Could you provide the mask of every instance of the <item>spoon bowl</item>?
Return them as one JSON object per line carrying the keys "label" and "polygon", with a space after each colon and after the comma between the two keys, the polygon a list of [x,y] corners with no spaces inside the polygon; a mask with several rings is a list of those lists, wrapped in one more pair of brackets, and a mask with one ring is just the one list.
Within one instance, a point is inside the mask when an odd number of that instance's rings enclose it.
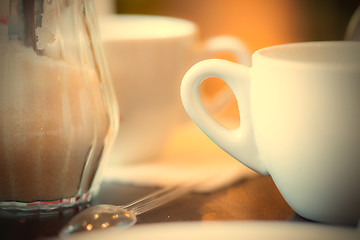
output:
{"label": "spoon bowl", "polygon": [[116,226],[118,228],[127,228],[133,226],[137,220],[136,216],[133,211],[129,211],[121,206],[109,205],[105,204],[101,204],[88,208],[84,210],[73,218],[69,222],[61,231],[60,235],[65,236],[69,235],[73,233],[84,232],[89,232],[98,229],[105,229],[112,226]]}
{"label": "spoon bowl", "polygon": [[189,183],[191,184],[181,184],[165,188],[148,195],[140,199],[130,203],[125,206],[119,206],[104,204],[93,206],[82,211],[70,220],[63,228],[60,232],[61,237],[65,238],[75,233],[86,232],[90,232],[96,230],[106,229],[110,227],[116,227],[122,229],[128,228],[134,225],[137,221],[137,215],[141,214],[166,203],[189,192],[197,186],[198,184]]}

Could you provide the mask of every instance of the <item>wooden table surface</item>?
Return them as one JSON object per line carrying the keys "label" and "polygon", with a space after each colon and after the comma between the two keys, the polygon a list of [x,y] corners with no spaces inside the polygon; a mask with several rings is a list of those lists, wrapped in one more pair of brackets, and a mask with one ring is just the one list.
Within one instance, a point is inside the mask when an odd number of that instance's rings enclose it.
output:
{"label": "wooden table surface", "polygon": [[[162,206],[138,216],[138,224],[184,221],[216,221],[239,220],[275,220],[286,221],[301,220],[286,203],[275,186],[271,177],[259,176],[245,180],[239,181],[228,187],[211,193],[190,193]],[[29,217],[14,217],[10,218],[4,215],[0,215],[0,239],[38,239],[43,237],[56,236],[61,227],[75,214],[80,210],[75,208],[60,212],[53,215],[46,214]],[[102,203],[119,204],[124,204],[157,190],[156,188],[142,187],[131,185],[126,185],[119,183],[103,183],[99,195],[94,204]]]}

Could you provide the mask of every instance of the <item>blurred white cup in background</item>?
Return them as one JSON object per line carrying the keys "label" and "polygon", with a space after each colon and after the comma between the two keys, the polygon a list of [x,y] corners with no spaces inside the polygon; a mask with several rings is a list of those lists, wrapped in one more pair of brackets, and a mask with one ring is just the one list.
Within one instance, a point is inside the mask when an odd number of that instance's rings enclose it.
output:
{"label": "blurred white cup in background", "polygon": [[[200,40],[198,27],[193,22],[178,18],[149,15],[141,15],[114,14],[99,16],[100,29],[111,76],[114,83],[115,90],[120,109],[120,130],[109,162],[119,164],[153,159],[160,150],[173,128],[187,117],[181,103],[180,94],[180,83],[183,76],[190,66],[196,62],[209,57],[216,52],[231,52],[238,61],[246,65],[250,65],[250,54],[247,48],[239,39],[229,36],[220,36],[211,38],[204,42]],[[218,105],[219,101],[226,101],[227,97],[214,101]]]}

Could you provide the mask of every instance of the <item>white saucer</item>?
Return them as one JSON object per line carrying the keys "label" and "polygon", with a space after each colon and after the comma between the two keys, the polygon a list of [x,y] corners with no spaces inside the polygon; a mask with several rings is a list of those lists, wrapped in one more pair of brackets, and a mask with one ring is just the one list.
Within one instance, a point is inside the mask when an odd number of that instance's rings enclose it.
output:
{"label": "white saucer", "polygon": [[230,221],[228,222],[193,222],[163,223],[136,225],[132,228],[125,230],[102,231],[79,235],[79,239],[96,240],[94,239],[119,240],[184,240],[188,240],[192,239],[197,240],[278,240],[285,240],[289,239],[294,240],[360,240],[360,229],[345,227],[338,227],[312,223],[284,222],[270,221],[272,222],[246,221]]}

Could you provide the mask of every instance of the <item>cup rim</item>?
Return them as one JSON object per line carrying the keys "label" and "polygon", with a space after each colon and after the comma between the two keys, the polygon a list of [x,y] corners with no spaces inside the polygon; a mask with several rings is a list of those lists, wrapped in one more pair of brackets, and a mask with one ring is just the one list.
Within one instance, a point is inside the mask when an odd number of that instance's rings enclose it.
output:
{"label": "cup rim", "polygon": [[[178,37],[182,37],[196,34],[198,30],[198,26],[193,22],[185,19],[173,17],[157,15],[135,14],[110,14],[106,15],[100,16],[98,18],[102,39],[109,40],[116,40],[120,39],[124,40],[147,39],[162,39]],[[147,24],[146,32],[139,34],[136,31],[133,35],[128,33],[124,34],[118,31],[115,31],[111,27],[119,27],[121,23],[127,21],[131,26],[131,30],[140,30],[141,24]],[[161,31],[160,27],[164,29],[164,31]]]}
{"label": "cup rim", "polygon": [[307,60],[300,58],[294,57],[290,57],[290,55],[284,56],[273,54],[282,50],[290,48],[309,48],[326,48],[330,46],[347,47],[357,49],[356,47],[358,47],[360,53],[360,41],[311,41],[309,42],[301,42],[289,43],[271,46],[263,48],[258,50],[253,53],[253,62],[261,61],[265,61],[268,63],[272,62],[273,63],[292,64],[314,66],[336,66],[344,68],[345,67],[355,68],[360,70],[360,57],[355,57],[354,61],[336,61],[325,59],[321,60],[317,59],[313,60],[311,59]]}

